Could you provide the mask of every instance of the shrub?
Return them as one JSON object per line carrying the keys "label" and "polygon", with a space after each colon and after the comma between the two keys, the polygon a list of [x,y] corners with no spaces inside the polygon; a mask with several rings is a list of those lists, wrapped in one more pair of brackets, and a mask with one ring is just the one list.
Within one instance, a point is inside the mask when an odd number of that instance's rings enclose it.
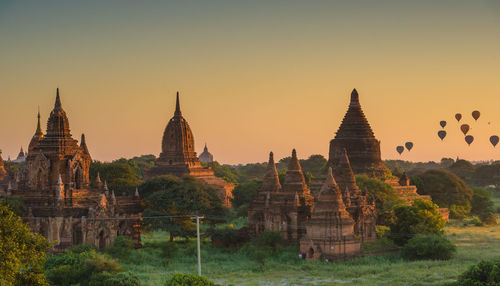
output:
{"label": "shrub", "polygon": [[491,198],[491,194],[488,190],[481,188],[474,188],[474,192],[471,203],[472,208],[471,209],[471,214],[477,215],[483,222],[485,224],[496,224],[496,220],[494,214],[494,204]]}
{"label": "shrub", "polygon": [[433,169],[427,171],[420,175],[413,181],[417,182],[418,192],[424,195],[430,195],[433,201],[441,207],[446,207],[450,209],[450,216],[454,218],[460,218],[468,214],[471,208],[471,202],[473,194],[473,190],[461,179],[454,174],[448,171],[439,169]]}
{"label": "shrub", "polygon": [[118,236],[112,245],[105,249],[106,253],[116,258],[123,259],[127,259],[130,255],[131,252],[134,248],[134,243],[130,238],[123,236]]}
{"label": "shrub", "polygon": [[420,199],[416,199],[411,206],[403,205],[403,204],[395,206],[393,210],[394,214],[393,220],[389,224],[391,232],[389,238],[394,241],[398,245],[403,245],[416,234],[420,234],[441,233],[446,223],[439,211],[439,207],[432,202]]}
{"label": "shrub", "polygon": [[472,225],[477,226],[482,226],[483,224],[483,222],[476,216],[468,216],[462,219],[464,226],[468,226]]}
{"label": "shrub", "polygon": [[215,286],[215,284],[205,277],[193,274],[188,274],[176,272],[166,281],[165,286]]}
{"label": "shrub", "polygon": [[240,230],[228,228],[224,229],[214,229],[212,228],[207,231],[211,238],[212,244],[218,246],[231,247],[235,247],[240,246],[248,240],[248,239],[244,232]]}
{"label": "shrub", "polygon": [[458,277],[457,285],[462,286],[479,286],[500,285],[500,261],[482,261],[474,266],[468,267],[470,268]]}
{"label": "shrub", "polygon": [[92,276],[88,285],[91,286],[140,286],[141,284],[140,280],[133,274],[129,272],[124,272],[115,274],[111,274],[106,272],[101,272],[103,273],[96,274]]}
{"label": "shrub", "polygon": [[418,234],[409,240],[403,249],[403,254],[406,258],[414,260],[421,259],[448,260],[452,258],[456,252],[456,246],[444,236],[439,234]]}
{"label": "shrub", "polygon": [[254,238],[249,242],[252,244],[261,247],[268,247],[274,249],[285,244],[285,241],[280,232],[272,231],[266,231]]}
{"label": "shrub", "polygon": [[356,182],[360,189],[366,190],[370,197],[374,199],[377,212],[377,222],[384,224],[386,220],[390,215],[392,209],[396,204],[401,203],[401,201],[398,196],[393,190],[391,185],[374,178],[370,178],[365,175],[356,176]]}
{"label": "shrub", "polygon": [[97,274],[105,272],[111,274],[115,274],[122,271],[121,266],[116,261],[96,252],[95,250],[91,250],[80,253],[74,253],[70,251],[64,254],[50,257],[45,264],[45,271],[47,279],[52,285],[71,285],[78,284],[81,286],[85,286],[89,285],[91,278]]}
{"label": "shrub", "polygon": [[376,228],[377,238],[386,238],[390,233],[390,228],[387,226],[380,225],[376,225]]}

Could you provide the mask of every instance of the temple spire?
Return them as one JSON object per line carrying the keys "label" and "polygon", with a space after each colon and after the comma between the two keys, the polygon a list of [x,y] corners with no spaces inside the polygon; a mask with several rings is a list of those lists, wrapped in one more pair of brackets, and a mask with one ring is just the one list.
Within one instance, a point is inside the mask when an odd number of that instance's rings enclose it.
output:
{"label": "temple spire", "polygon": [[288,170],[298,170],[302,171],[301,168],[300,164],[298,160],[296,151],[294,148],[292,151],[292,156],[288,165]]}
{"label": "temple spire", "polygon": [[54,109],[60,109],[62,108],[59,92],[59,88],[57,88],[56,93],[56,99],[54,107]]}
{"label": "temple spire", "polygon": [[43,133],[41,127],[40,113],[40,109],[38,106],[37,123],[37,128],[35,134],[35,136],[43,136]]}
{"label": "temple spire", "polygon": [[176,95],[176,109],[174,115],[175,116],[182,116],[182,114],[180,108],[179,92],[177,92]]}
{"label": "temple spire", "polygon": [[270,152],[268,165],[265,173],[261,189],[260,191],[267,192],[277,192],[281,190],[281,185],[279,181],[279,178],[277,169],[274,161],[273,152]]}
{"label": "temple spire", "polygon": [[82,133],[81,138],[80,146],[83,150],[84,154],[89,154],[89,153],[86,143],[85,134]]}
{"label": "temple spire", "polygon": [[360,106],[359,97],[358,93],[356,89],[353,89],[351,93],[351,99],[350,106]]}

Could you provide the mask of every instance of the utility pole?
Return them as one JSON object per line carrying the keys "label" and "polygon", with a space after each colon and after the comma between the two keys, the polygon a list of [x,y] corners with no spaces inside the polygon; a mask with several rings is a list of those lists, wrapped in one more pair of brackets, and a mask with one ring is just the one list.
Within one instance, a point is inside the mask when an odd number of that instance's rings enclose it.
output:
{"label": "utility pole", "polygon": [[192,219],[196,219],[197,229],[197,245],[198,263],[198,275],[202,276],[201,275],[201,255],[200,238],[199,220],[203,218],[205,218],[197,215],[194,217],[192,217]]}

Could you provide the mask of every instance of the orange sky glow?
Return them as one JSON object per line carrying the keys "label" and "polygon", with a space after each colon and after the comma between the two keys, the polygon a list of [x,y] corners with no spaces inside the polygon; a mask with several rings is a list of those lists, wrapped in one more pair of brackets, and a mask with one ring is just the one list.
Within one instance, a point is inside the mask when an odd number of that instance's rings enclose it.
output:
{"label": "orange sky glow", "polygon": [[[266,161],[269,151],[274,151],[276,159],[288,156],[295,147],[301,159],[317,153],[327,156],[329,145],[347,109],[351,89],[358,89],[362,107],[381,145],[383,158],[417,161],[439,160],[443,157],[458,157],[473,160],[500,160],[500,145],[493,149],[489,141],[491,135],[500,135],[500,3],[493,1],[361,1],[355,5],[350,1],[109,1],[5,1],[0,4],[0,144],[4,159],[16,157],[21,145],[26,148],[35,130],[37,109],[39,105],[44,126],[54,103],[56,86],[60,88],[63,107],[68,115],[73,136],[78,139],[83,131],[93,159],[106,161],[145,154],[160,154],[162,133],[175,108],[175,92],[180,91],[182,112],[193,130],[197,153],[201,152],[205,142],[217,162],[231,164]],[[453,115],[458,112],[464,114],[461,123],[469,123],[476,142],[468,147]],[[437,135],[440,120],[446,120],[448,136],[442,143]],[[395,149],[407,141],[415,142],[414,150],[398,155]],[[480,110],[482,115],[476,123],[471,116],[472,110]]]}

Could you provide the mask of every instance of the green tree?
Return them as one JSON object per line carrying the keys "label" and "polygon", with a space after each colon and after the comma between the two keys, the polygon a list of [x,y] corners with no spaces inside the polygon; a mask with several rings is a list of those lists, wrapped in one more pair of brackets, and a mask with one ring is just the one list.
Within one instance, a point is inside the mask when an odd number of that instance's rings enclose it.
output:
{"label": "green tree", "polygon": [[232,203],[233,207],[237,208],[245,204],[248,204],[252,202],[254,198],[257,194],[259,189],[262,185],[262,180],[253,179],[245,183],[240,184],[236,186],[232,193],[233,195]]}
{"label": "green tree", "polygon": [[459,177],[463,180],[467,182],[471,182],[471,180],[474,174],[475,170],[475,168],[473,164],[468,161],[464,160],[458,160],[447,169]]}
{"label": "green tree", "polygon": [[483,188],[475,187],[477,188],[473,188],[474,192],[471,203],[472,208],[471,209],[471,214],[476,215],[486,224],[492,224],[496,223],[496,220],[494,212],[494,204],[491,198],[491,193],[487,190]]}
{"label": "green tree", "polygon": [[220,165],[218,162],[214,161],[214,162],[207,164],[205,164],[201,163],[205,166],[211,167],[214,172],[214,175],[223,179],[228,182],[232,183],[236,183],[240,181],[240,175],[239,175],[237,170],[233,169],[226,165]]}
{"label": "green tree", "polygon": [[136,186],[138,186],[140,182],[137,174],[132,166],[135,162],[124,159],[119,159],[121,160],[110,163],[105,163],[97,161],[92,161],[90,168],[90,174],[91,182],[93,182],[99,171],[101,180],[107,182],[109,188],[119,193],[124,192],[133,193]]}
{"label": "green tree", "polygon": [[46,258],[46,252],[50,246],[48,242],[43,236],[31,232],[28,226],[6,206],[0,205],[0,285],[48,285],[42,268]]}
{"label": "green tree", "polygon": [[211,187],[191,176],[185,176],[181,179],[170,176],[160,176],[147,181],[140,187],[141,191],[146,197],[147,207],[144,212],[144,216],[172,216],[172,218],[152,219],[145,219],[145,222],[153,229],[161,229],[169,232],[171,241],[176,236],[188,237],[194,235],[195,224],[190,217],[195,214],[206,216],[205,221],[211,224],[222,222],[228,215],[228,210],[223,206],[221,201],[217,194],[217,190]]}
{"label": "green tree", "polygon": [[469,269],[460,275],[456,285],[463,286],[493,286],[500,285],[500,261],[482,261],[477,264],[469,267]]}
{"label": "green tree", "polygon": [[416,234],[423,234],[442,233],[444,227],[446,223],[439,211],[439,207],[432,202],[421,199],[416,199],[411,206],[402,204],[396,205],[393,209],[393,218],[389,225],[391,231],[389,238],[399,245],[403,245]]}
{"label": "green tree", "polygon": [[495,185],[495,186],[500,185],[500,162],[496,162],[490,165],[480,165],[476,167],[473,176],[473,183],[478,186],[482,186]]}
{"label": "green tree", "polygon": [[433,201],[441,207],[449,208],[451,217],[459,218],[469,214],[471,207],[471,202],[473,194],[473,190],[461,179],[454,174],[448,171],[440,169],[432,169],[434,170],[429,170],[418,176],[413,178],[412,180],[416,185],[420,194],[431,196]]}
{"label": "green tree", "polygon": [[401,202],[397,194],[393,190],[392,186],[379,180],[374,178],[370,178],[365,175],[356,176],[356,182],[358,186],[361,190],[366,190],[370,197],[374,199],[376,207],[378,219],[379,223],[384,223],[386,217],[390,217],[391,212],[393,207],[397,204]]}

